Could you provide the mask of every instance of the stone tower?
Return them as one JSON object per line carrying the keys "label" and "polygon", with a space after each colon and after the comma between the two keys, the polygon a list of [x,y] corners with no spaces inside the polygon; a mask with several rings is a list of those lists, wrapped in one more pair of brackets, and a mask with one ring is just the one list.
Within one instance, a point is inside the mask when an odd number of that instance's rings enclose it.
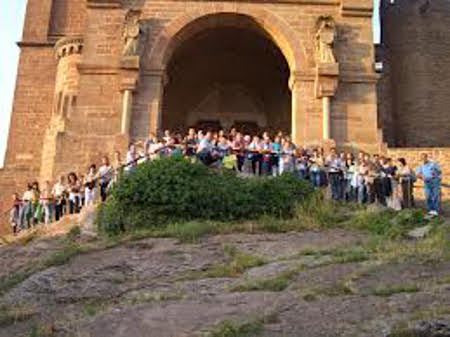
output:
{"label": "stone tower", "polygon": [[382,121],[385,138],[390,146],[407,147],[423,147],[450,146],[450,0],[384,0],[381,4],[382,49],[380,55],[384,65],[384,75],[380,82],[379,95],[379,113]]}

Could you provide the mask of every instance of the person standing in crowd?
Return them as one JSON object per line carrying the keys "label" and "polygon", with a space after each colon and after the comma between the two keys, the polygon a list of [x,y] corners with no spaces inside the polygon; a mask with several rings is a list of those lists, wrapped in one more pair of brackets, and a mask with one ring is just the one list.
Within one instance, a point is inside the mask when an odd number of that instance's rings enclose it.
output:
{"label": "person standing in crowd", "polygon": [[114,156],[112,164],[112,169],[113,169],[111,185],[110,187],[118,181],[123,172],[123,164],[120,151],[115,151],[114,154]]}
{"label": "person standing in crowd", "polygon": [[282,142],[282,147],[280,155],[280,175],[284,173],[285,172],[294,172],[294,155],[295,149],[293,145],[290,141],[289,139],[285,139],[283,143]]}
{"label": "person standing in crowd", "polygon": [[167,142],[165,143],[170,143],[171,139],[172,141],[172,136],[170,130],[166,130],[164,131],[164,135],[163,139]]}
{"label": "person standing in crowd", "polygon": [[212,134],[209,130],[203,137],[200,141],[199,146],[198,144],[197,158],[204,164],[208,166],[212,164],[215,161],[213,157],[211,152],[213,147],[212,142]]}
{"label": "person standing in crowd", "polygon": [[219,137],[219,141],[216,147],[216,150],[218,154],[219,158],[219,164],[220,168],[222,168],[224,163],[225,158],[226,158],[230,155],[230,151],[231,149],[230,144],[227,138],[223,135]]}
{"label": "person standing in crowd", "polygon": [[422,160],[423,164],[417,168],[417,177],[423,180],[424,184],[424,191],[426,196],[427,202],[427,208],[430,216],[434,217],[439,215],[440,207],[441,184],[442,180],[442,171],[439,165],[429,159],[428,155],[424,153],[422,156]]}
{"label": "person standing in crowd", "polygon": [[343,175],[343,168],[344,164],[338,156],[335,147],[330,150],[331,153],[327,159],[327,163],[329,179],[331,190],[332,198],[335,200],[340,200],[342,193],[341,191]]}
{"label": "person standing in crowd", "polygon": [[397,176],[398,169],[394,162],[391,158],[387,158],[387,167],[386,172],[388,180],[386,190],[387,191],[386,196],[386,205],[390,208],[398,211],[402,209],[402,206],[400,196],[400,188],[398,182],[398,174]]}
{"label": "person standing in crowd", "polygon": [[324,159],[322,155],[318,149],[314,149],[313,153],[310,159],[310,176],[311,182],[316,188],[321,187],[325,185],[324,179]]}
{"label": "person standing in crowd", "polygon": [[368,202],[368,190],[369,182],[367,181],[369,176],[370,165],[368,161],[369,160],[369,156],[364,154],[358,158],[362,158],[358,164],[357,179],[358,179],[357,183],[358,193],[358,202],[362,204]]}
{"label": "person standing in crowd", "polygon": [[40,192],[39,184],[36,180],[32,185],[32,197],[33,209],[34,211],[32,217],[33,215],[33,224],[36,225],[42,220],[43,216],[43,210],[42,206],[40,202],[40,197],[41,193]]}
{"label": "person standing in crowd", "polygon": [[244,145],[242,133],[238,132],[236,132],[231,143],[231,149],[232,153],[236,155],[237,163],[236,165],[237,171],[241,172],[244,161]]}
{"label": "person standing in crowd", "polygon": [[280,155],[282,148],[281,142],[281,138],[277,136],[276,136],[272,144],[272,176],[276,177],[277,176],[279,175],[280,169]]}
{"label": "person standing in crowd", "polygon": [[52,189],[52,194],[54,198],[54,205],[55,221],[59,221],[61,219],[65,212],[66,202],[66,195],[67,193],[65,183],[65,178],[62,174],[59,178],[59,179]]}
{"label": "person standing in crowd", "polygon": [[298,177],[303,180],[306,180],[308,176],[308,158],[306,152],[305,152],[301,149],[297,149],[296,152],[296,156],[295,171]]}
{"label": "person standing in crowd", "polygon": [[251,161],[252,169],[252,173],[255,175],[260,175],[261,173],[261,160],[262,158],[261,153],[262,145],[259,137],[258,136],[254,136],[252,140],[252,141],[248,147],[249,155],[249,160]]}
{"label": "person standing in crowd", "polygon": [[110,186],[113,176],[113,168],[110,164],[109,159],[106,155],[102,159],[102,165],[99,169],[97,173],[96,179],[98,179],[99,180],[100,192],[101,201],[103,202],[106,200],[109,186]]}
{"label": "person standing in crowd", "polygon": [[80,182],[75,172],[71,172],[68,176],[68,181],[69,203],[69,212],[70,214],[74,214],[79,213],[80,209],[81,199],[81,194],[80,194],[82,186],[81,187]]}
{"label": "person standing in crowd", "polygon": [[357,174],[358,167],[355,162],[351,153],[346,155],[344,170],[344,178],[343,176],[344,184],[343,182],[344,188],[344,200],[347,201],[353,202],[357,201],[357,180],[358,172]]}
{"label": "person standing in crowd", "polygon": [[12,197],[13,204],[10,213],[10,223],[13,233],[13,235],[17,235],[20,229],[20,216],[21,202],[20,197],[18,193],[14,193]]}
{"label": "person standing in crowd", "polygon": [[195,129],[191,128],[189,128],[188,133],[184,140],[185,146],[185,154],[187,157],[191,157],[195,156],[196,150],[197,139]]}
{"label": "person standing in crowd", "polygon": [[53,198],[52,189],[50,183],[51,182],[47,180],[45,182],[41,192],[40,197],[41,206],[43,211],[44,221],[45,224],[48,224],[52,222],[53,214],[54,196]]}
{"label": "person standing in crowd", "polygon": [[261,151],[260,149],[261,155],[261,166],[260,171],[261,175],[266,176],[271,176],[272,174],[272,164],[273,160],[272,157],[273,149],[273,145],[269,136],[267,132],[263,136],[263,140],[261,144]]}
{"label": "person standing in crowd", "polygon": [[27,189],[24,193],[22,199],[22,206],[20,212],[20,229],[27,229],[31,228],[33,215],[34,215],[33,194],[33,187],[31,183],[27,184]]}
{"label": "person standing in crowd", "polygon": [[132,171],[137,165],[137,160],[138,158],[135,143],[134,145],[133,143],[129,145],[129,149],[126,155],[126,161],[125,163],[126,165],[124,169],[125,173],[128,173]]}
{"label": "person standing in crowd", "polygon": [[89,168],[86,176],[84,184],[85,190],[85,205],[87,206],[91,206],[94,204],[96,196],[97,191],[96,182],[96,165],[92,164]]}
{"label": "person standing in crowd", "polygon": [[412,169],[407,165],[405,158],[398,158],[399,168],[397,173],[400,186],[402,204],[402,208],[410,208],[414,207],[414,196],[413,191],[416,178],[414,173]]}

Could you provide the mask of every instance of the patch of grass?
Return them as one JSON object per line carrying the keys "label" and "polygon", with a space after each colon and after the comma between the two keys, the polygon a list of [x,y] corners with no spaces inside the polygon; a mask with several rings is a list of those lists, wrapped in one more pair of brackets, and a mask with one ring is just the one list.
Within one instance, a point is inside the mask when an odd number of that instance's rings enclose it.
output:
{"label": "patch of grass", "polygon": [[[346,249],[324,250],[313,250],[309,249],[307,250],[303,250],[298,253],[299,256],[309,256],[320,257],[329,256],[330,260],[323,263],[326,264],[341,264],[363,262],[369,260],[371,256],[369,252],[363,247],[354,247],[356,248]],[[323,267],[323,264],[319,265]]]}
{"label": "patch of grass", "polygon": [[80,226],[76,225],[77,226],[72,227],[66,235],[66,241],[69,242],[73,242],[79,238],[81,234],[81,230]]}
{"label": "patch of grass", "polygon": [[74,256],[78,255],[83,252],[83,250],[81,246],[73,243],[65,246],[60,250],[56,252],[45,261],[44,264],[45,267],[49,267],[62,265],[68,263]]}
{"label": "patch of grass", "polygon": [[26,245],[38,237],[38,233],[37,229],[31,229],[20,237],[18,241],[20,245]]}
{"label": "patch of grass", "polygon": [[329,285],[314,287],[301,292],[302,297],[306,301],[314,301],[322,297],[337,297],[351,295],[355,294],[356,292],[350,279],[345,281],[339,282]]}
{"label": "patch of grass", "polygon": [[182,279],[220,278],[233,278],[240,277],[247,269],[263,265],[267,263],[267,260],[262,257],[242,252],[233,247],[228,245],[224,245],[223,250],[225,254],[229,256],[230,260],[228,263],[223,263],[211,266],[205,270],[192,272]]}
{"label": "patch of grass", "polygon": [[7,306],[0,306],[0,327],[10,325],[18,322],[27,320],[36,314],[37,312],[35,308],[22,306],[11,307]]}
{"label": "patch of grass", "polygon": [[337,203],[325,200],[325,191],[320,191],[305,198],[305,200],[296,204],[294,215],[294,219],[302,223],[302,228],[312,230],[310,229],[332,228],[346,219],[345,213],[341,212]]}
{"label": "patch of grass", "polygon": [[339,250],[335,252],[332,254],[333,258],[333,263],[340,264],[353,263],[362,262],[366,261],[370,259],[370,255],[365,249],[361,248],[355,248],[353,249],[343,250]]}
{"label": "patch of grass", "polygon": [[390,239],[403,239],[409,231],[415,228],[423,226],[427,224],[435,225],[439,224],[440,220],[433,220],[429,223],[425,218],[424,210],[418,209],[407,209],[397,212],[386,208],[375,209],[369,207],[357,212],[346,222],[345,226],[348,228],[366,231],[374,235],[378,235]]}
{"label": "patch of grass", "polygon": [[183,255],[184,253],[183,251],[179,250],[167,250],[166,254],[170,256],[174,256]]}
{"label": "patch of grass", "polygon": [[29,332],[28,337],[53,337],[55,334],[53,326],[54,325],[41,323],[39,324],[33,324]]}
{"label": "patch of grass", "polygon": [[277,292],[285,290],[288,286],[291,281],[298,275],[298,271],[295,270],[283,273],[275,277],[269,278],[252,279],[242,283],[236,285],[230,288],[230,292],[237,292],[260,291],[268,291]]}
{"label": "patch of grass", "polygon": [[441,262],[450,261],[450,240],[448,239],[450,234],[450,229],[443,226],[441,226],[434,229],[429,236],[422,240],[416,242],[392,240],[382,238],[373,241],[370,248],[372,253],[378,260],[396,263],[400,263],[412,261],[425,264],[432,263],[432,264]]}
{"label": "patch of grass", "polygon": [[420,337],[421,335],[415,331],[414,330],[406,329],[395,329],[387,336],[390,337]]}
{"label": "patch of grass", "polygon": [[265,320],[261,319],[252,319],[254,320],[245,321],[241,322],[228,320],[223,322],[216,328],[204,336],[208,337],[252,337],[262,333],[264,329],[263,325]]}
{"label": "patch of grass", "polygon": [[16,273],[4,278],[0,279],[0,295],[4,294],[15,287],[16,286],[24,281],[34,273],[38,270],[34,266],[30,266],[30,267],[22,271]]}
{"label": "patch of grass", "polygon": [[90,317],[96,316],[97,314],[103,310],[104,310],[104,306],[102,303],[92,302],[90,303],[86,303],[83,307],[82,309],[85,316]]}
{"label": "patch of grass", "polygon": [[383,285],[379,286],[372,291],[371,294],[375,296],[384,297],[389,297],[395,294],[404,293],[414,293],[420,291],[420,287],[414,284],[399,284],[397,285]]}

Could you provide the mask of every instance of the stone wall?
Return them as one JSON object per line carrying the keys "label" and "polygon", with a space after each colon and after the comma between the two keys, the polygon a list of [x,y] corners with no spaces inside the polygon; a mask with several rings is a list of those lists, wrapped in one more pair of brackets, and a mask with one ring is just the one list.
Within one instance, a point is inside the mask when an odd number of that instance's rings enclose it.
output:
{"label": "stone wall", "polygon": [[85,23],[87,11],[86,0],[54,0],[52,5],[51,18],[49,28],[49,35],[55,38],[63,36],[77,35],[81,35],[85,28]]}

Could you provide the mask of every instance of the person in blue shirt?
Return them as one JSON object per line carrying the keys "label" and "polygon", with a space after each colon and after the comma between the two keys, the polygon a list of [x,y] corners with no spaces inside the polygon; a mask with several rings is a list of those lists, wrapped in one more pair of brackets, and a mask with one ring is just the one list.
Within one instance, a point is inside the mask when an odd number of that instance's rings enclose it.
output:
{"label": "person in blue shirt", "polygon": [[417,172],[417,177],[424,181],[424,190],[427,201],[427,208],[430,216],[438,216],[440,207],[441,184],[442,180],[442,171],[440,167],[436,162],[430,161],[427,154],[422,154],[423,165],[418,167]]}

